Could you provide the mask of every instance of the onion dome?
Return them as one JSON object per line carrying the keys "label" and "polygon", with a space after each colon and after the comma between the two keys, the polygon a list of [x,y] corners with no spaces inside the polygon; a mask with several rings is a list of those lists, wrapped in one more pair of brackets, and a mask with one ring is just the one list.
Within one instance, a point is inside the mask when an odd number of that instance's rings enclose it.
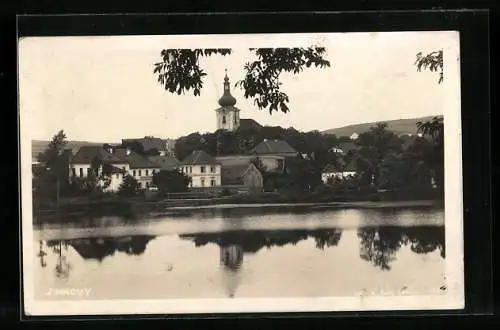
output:
{"label": "onion dome", "polygon": [[219,100],[218,102],[220,106],[224,107],[233,106],[236,104],[236,99],[231,95],[230,90],[230,86],[229,79],[227,75],[227,68],[226,70],[226,74],[224,80],[224,92],[222,96]]}

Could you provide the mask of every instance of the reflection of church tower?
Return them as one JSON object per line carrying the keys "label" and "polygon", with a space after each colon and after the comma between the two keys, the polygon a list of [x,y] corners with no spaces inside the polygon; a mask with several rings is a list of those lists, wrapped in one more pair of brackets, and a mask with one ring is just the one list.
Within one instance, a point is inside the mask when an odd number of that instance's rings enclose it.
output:
{"label": "reflection of church tower", "polygon": [[243,262],[243,256],[244,252],[242,247],[238,245],[231,245],[227,246],[220,246],[220,263],[223,268],[223,272],[222,274],[227,296],[230,298],[234,297],[240,282],[240,276],[239,271]]}
{"label": "reflection of church tower", "polygon": [[217,119],[217,130],[223,129],[224,130],[233,131],[237,130],[240,124],[240,110],[234,106],[236,103],[236,99],[231,95],[230,90],[230,85],[226,69],[226,74],[224,80],[224,91],[222,96],[218,102],[221,107],[216,109]]}
{"label": "reflection of church tower", "polygon": [[232,245],[228,246],[220,247],[220,261],[221,265],[223,265],[225,269],[235,272],[239,270],[243,262],[243,256],[244,252],[242,247],[238,245]]}

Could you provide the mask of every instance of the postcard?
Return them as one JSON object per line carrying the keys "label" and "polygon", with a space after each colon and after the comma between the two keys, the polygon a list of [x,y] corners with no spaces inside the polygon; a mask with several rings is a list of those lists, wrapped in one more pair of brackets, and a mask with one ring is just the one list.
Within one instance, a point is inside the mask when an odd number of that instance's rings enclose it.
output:
{"label": "postcard", "polygon": [[342,311],[370,311],[460,309],[464,307],[462,172],[459,32],[452,31],[299,34],[155,35],[117,36],[29,37],[19,38],[19,104],[22,232],[23,308],[28,316],[155,314]]}

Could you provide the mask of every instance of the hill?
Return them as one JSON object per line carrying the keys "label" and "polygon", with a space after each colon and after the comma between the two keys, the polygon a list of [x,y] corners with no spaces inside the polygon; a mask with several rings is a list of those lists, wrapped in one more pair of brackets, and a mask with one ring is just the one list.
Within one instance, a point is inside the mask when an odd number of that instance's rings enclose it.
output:
{"label": "hill", "polygon": [[[32,160],[36,160],[39,153],[43,152],[47,147],[49,143],[49,141],[33,140],[32,143]],[[78,151],[80,147],[85,146],[91,146],[100,145],[104,144],[99,142],[77,141],[68,141],[68,143],[66,147],[68,149],[72,149],[75,154]]]}
{"label": "hill", "polygon": [[[406,119],[402,119],[385,121],[388,125],[388,129],[393,131],[399,134],[415,134],[417,129],[416,122],[421,121],[425,121],[430,120],[435,116],[426,116],[428,117],[423,117]],[[354,133],[360,134],[369,130],[373,126],[380,122],[369,122],[371,123],[366,123],[350,125],[342,127],[331,129],[321,132],[327,134],[334,134],[338,136],[350,136]]]}

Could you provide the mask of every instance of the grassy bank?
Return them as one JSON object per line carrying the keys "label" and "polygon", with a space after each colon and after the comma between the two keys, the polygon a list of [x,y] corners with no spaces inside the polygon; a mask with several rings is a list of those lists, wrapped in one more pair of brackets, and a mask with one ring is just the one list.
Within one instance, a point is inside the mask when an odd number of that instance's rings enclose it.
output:
{"label": "grassy bank", "polygon": [[195,209],[211,207],[248,207],[269,206],[280,207],[309,206],[330,208],[337,207],[375,207],[379,205],[398,205],[394,207],[411,207],[415,202],[434,205],[442,203],[438,195],[430,193],[421,194],[398,192],[372,192],[361,194],[325,194],[317,193],[301,194],[263,193],[210,198],[186,199],[166,199],[159,196],[148,196],[124,197],[113,194],[91,197],[83,196],[71,198],[62,198],[59,202],[59,206],[55,203],[46,203],[41,207],[35,208],[33,216],[51,218],[55,216],[67,218],[71,217],[86,216],[90,217],[97,216],[119,216],[133,218],[139,215],[151,212],[167,212],[174,209]]}

